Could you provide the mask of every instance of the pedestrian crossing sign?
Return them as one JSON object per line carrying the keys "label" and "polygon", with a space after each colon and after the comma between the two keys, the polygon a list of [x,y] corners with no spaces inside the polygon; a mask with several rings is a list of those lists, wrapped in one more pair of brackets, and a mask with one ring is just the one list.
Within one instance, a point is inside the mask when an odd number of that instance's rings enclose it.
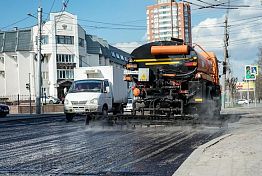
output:
{"label": "pedestrian crossing sign", "polygon": [[255,65],[246,65],[245,68],[245,80],[256,80],[256,76],[258,75],[258,67],[257,65],[253,66]]}

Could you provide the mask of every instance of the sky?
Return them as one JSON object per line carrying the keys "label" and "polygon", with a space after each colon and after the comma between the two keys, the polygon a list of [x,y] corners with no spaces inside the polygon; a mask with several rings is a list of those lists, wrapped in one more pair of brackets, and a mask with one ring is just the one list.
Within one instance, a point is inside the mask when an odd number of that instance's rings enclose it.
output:
{"label": "sky", "polygon": [[[37,8],[40,4],[43,8],[43,19],[47,21],[49,12],[57,12],[61,11],[63,2],[67,2],[66,11],[78,16],[79,24],[86,30],[88,34],[96,35],[106,40],[111,44],[124,50],[131,52],[136,47],[146,42],[146,6],[155,4],[156,0],[65,0],[2,0],[0,8],[1,13],[0,24],[0,30],[11,30],[15,27],[22,28],[26,28],[35,25],[38,20],[26,14],[30,13],[37,16]],[[244,76],[244,66],[250,64],[254,64],[257,58],[258,48],[262,46],[262,0],[230,0],[232,7],[247,5],[250,7],[239,7],[236,9],[230,9],[228,14],[229,28],[229,56],[230,67],[233,75],[241,81]],[[223,61],[224,20],[225,20],[226,9],[209,8],[199,9],[200,6],[209,6],[208,3],[214,4],[221,3],[227,4],[228,0],[186,0],[191,3],[192,15],[192,27],[193,43],[197,43],[203,47],[208,51],[214,51],[220,61]]]}

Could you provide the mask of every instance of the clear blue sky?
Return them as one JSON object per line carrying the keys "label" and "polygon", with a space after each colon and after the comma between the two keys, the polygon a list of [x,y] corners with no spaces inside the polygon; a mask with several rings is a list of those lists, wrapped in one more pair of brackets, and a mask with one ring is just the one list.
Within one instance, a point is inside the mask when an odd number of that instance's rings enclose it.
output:
{"label": "clear blue sky", "polygon": [[[68,6],[65,10],[78,16],[79,22],[87,31],[87,33],[94,34],[104,38],[111,43],[122,42],[141,41],[146,31],[146,6],[150,5],[155,3],[155,0],[100,0],[102,1],[94,0],[69,0]],[[15,26],[22,28],[26,27],[31,26],[37,23],[37,20],[27,15],[29,13],[37,15],[37,9],[39,2],[38,0],[7,0],[1,2],[0,10],[2,14],[0,20],[0,30],[7,30],[11,29]],[[54,1],[54,5],[51,11],[56,12],[60,11],[62,7],[63,0],[42,0],[41,4],[43,8],[43,19],[47,19],[47,14],[49,13]],[[91,21],[109,23],[118,23],[124,25],[110,25],[91,22]],[[20,23],[12,24],[20,20],[22,20]],[[111,29],[113,28],[126,28],[124,29]],[[125,29],[127,28],[136,28],[134,29]],[[101,29],[101,27],[105,27],[105,29]],[[124,26],[126,25],[133,25],[131,26]],[[139,27],[132,27],[137,26]]]}
{"label": "clear blue sky", "polygon": [[[146,6],[155,4],[155,0],[80,0],[70,0],[66,9],[65,10],[78,16],[80,24],[86,29],[87,33],[100,36],[112,44],[120,42],[138,42],[142,40],[146,32]],[[37,20],[27,15],[29,13],[37,15],[37,8],[40,2],[43,8],[43,20],[47,19],[47,15],[50,11],[57,12],[62,9],[62,3],[68,0],[41,0],[43,1],[35,0],[2,0],[0,8],[1,13],[0,24],[0,30],[9,30],[16,26],[16,27],[23,28],[36,24]],[[193,16],[192,23],[195,24],[201,20],[206,18],[209,14],[202,11],[196,11],[197,15]],[[122,25],[114,25],[102,24],[105,23],[116,23]],[[218,13],[212,13],[213,17]],[[21,20],[21,22],[14,24],[16,22]],[[102,23],[95,23],[97,22],[104,22]],[[123,28],[125,29],[118,29]]]}

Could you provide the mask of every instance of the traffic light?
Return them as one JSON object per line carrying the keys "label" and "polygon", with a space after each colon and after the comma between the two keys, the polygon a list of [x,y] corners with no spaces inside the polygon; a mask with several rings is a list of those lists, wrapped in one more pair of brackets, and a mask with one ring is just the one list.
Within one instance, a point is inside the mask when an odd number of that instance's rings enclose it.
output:
{"label": "traffic light", "polygon": [[28,89],[30,89],[30,84],[28,83],[26,83],[26,89],[30,90]]}

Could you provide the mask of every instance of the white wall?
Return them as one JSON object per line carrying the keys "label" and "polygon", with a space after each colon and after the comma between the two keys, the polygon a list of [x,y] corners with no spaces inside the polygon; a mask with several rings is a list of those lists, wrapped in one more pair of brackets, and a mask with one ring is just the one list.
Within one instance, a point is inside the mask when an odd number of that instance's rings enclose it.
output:
{"label": "white wall", "polygon": [[[4,60],[0,60],[0,84],[1,82],[0,87],[0,96],[4,96],[5,94],[5,89],[6,85],[5,80],[5,66],[4,62],[5,64],[5,58]],[[3,57],[4,59],[4,55],[2,54],[1,54],[0,57]]]}
{"label": "white wall", "polygon": [[6,90],[5,94],[9,96],[12,95],[17,95],[19,92],[19,87],[18,70],[18,62],[14,60],[13,56],[16,56],[16,53],[7,53],[9,54],[5,54],[5,68]]}
{"label": "white wall", "polygon": [[[74,55],[76,66],[79,67],[79,55],[86,57],[86,47],[79,47],[79,37],[85,40],[85,33],[84,29],[80,27],[77,23],[77,16],[66,12],[61,13],[51,13],[50,16],[50,21],[49,21],[43,25],[42,35],[49,35],[49,43],[42,46],[42,54],[47,55],[48,59],[48,63],[43,64],[42,71],[48,72],[49,78],[48,80],[43,80],[43,87],[49,90],[49,95],[57,97],[57,69],[56,54],[67,54]],[[56,44],[56,35],[73,36],[74,38],[74,44]],[[35,40],[37,33],[37,26],[35,26],[33,32],[34,37],[32,38]],[[34,42],[34,51],[37,52],[36,42]]]}
{"label": "white wall", "polygon": [[99,55],[95,54],[88,54],[88,57],[87,55],[89,65],[94,66],[99,66]]}
{"label": "white wall", "polygon": [[[28,52],[17,52],[18,68],[17,67],[18,73],[17,72],[18,76],[18,93],[21,95],[28,95],[29,93],[29,92],[26,88],[26,83],[29,83],[29,72],[31,75],[32,72],[31,73],[30,62],[31,64],[32,60],[30,60],[30,53]],[[30,78],[31,76],[30,74]],[[26,68],[28,69],[25,69]]]}

